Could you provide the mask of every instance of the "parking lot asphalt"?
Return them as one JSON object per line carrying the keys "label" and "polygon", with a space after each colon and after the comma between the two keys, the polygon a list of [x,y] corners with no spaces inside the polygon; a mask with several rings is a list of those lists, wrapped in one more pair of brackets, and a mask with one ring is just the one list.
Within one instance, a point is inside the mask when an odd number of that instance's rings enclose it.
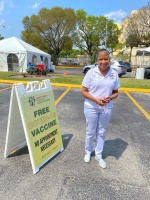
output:
{"label": "parking lot asphalt", "polygon": [[94,152],[90,163],[83,162],[84,154],[85,126],[85,120],[83,112],[83,105],[84,99],[81,93],[81,89],[73,87],[62,87],[58,85],[53,86],[54,95],[64,147],[64,151],[58,154],[41,168],[37,174],[33,174],[31,164],[30,158],[27,147],[24,148],[8,158],[4,158],[4,151],[5,145],[11,88],[11,84],[1,83],[0,86],[0,131],[1,135],[0,142],[0,191],[0,199],[11,200],[99,200],[112,200],[116,199],[127,200],[149,200],[150,196],[150,158],[149,154],[150,150],[150,93],[142,91],[138,92],[133,91],[121,90],[118,98],[114,100],[114,111],[107,132],[106,141],[104,149],[103,156],[108,166],[106,169],[101,169],[94,157]]}

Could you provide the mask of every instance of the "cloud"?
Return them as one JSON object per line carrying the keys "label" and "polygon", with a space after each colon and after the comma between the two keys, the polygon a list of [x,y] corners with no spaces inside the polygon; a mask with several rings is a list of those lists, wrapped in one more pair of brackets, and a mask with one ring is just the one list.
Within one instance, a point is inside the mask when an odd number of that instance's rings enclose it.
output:
{"label": "cloud", "polygon": [[0,19],[0,26],[1,28],[4,27],[4,22],[6,22],[2,19],[1,21]]}
{"label": "cloud", "polygon": [[8,11],[14,7],[14,6],[12,2],[12,1],[7,0],[4,0],[0,1],[0,14],[1,14],[5,11],[10,12]]}
{"label": "cloud", "polygon": [[3,12],[5,3],[4,1],[0,1],[0,14]]}
{"label": "cloud", "polygon": [[37,9],[40,5],[40,0],[37,0],[32,6],[33,9]]}
{"label": "cloud", "polygon": [[113,11],[107,14],[104,15],[110,19],[113,19],[115,23],[121,22],[128,14],[129,13],[127,13],[122,10],[117,10],[119,11]]}
{"label": "cloud", "polygon": [[14,8],[14,6],[12,2],[10,1],[8,1],[7,5],[10,9]]}

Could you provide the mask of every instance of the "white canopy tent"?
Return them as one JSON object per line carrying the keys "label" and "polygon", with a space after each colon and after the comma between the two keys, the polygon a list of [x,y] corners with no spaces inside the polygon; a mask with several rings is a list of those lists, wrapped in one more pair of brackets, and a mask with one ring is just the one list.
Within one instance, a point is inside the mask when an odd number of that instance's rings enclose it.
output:
{"label": "white canopy tent", "polygon": [[142,50],[137,51],[136,54],[136,60],[138,61],[136,61],[139,65],[141,67],[150,67],[150,47],[148,47]]}
{"label": "white canopy tent", "polygon": [[11,71],[26,72],[28,62],[29,63],[38,64],[43,63],[47,69],[50,69],[51,65],[51,56],[43,51],[42,51],[35,47],[15,37],[11,37],[11,38],[1,40],[0,43],[0,71]]}

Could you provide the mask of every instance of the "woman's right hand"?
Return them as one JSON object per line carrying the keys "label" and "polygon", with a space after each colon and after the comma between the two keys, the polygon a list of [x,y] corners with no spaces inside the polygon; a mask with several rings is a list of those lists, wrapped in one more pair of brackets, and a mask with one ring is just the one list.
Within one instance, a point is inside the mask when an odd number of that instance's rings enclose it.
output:
{"label": "woman's right hand", "polygon": [[101,106],[105,106],[106,105],[106,101],[105,103],[104,99],[99,98],[95,98],[95,102],[99,105]]}

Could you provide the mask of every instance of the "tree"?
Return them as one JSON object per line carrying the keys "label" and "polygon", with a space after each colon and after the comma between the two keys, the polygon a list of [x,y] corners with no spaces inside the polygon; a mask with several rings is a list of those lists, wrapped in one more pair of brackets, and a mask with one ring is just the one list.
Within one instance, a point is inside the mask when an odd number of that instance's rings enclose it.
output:
{"label": "tree", "polygon": [[0,35],[0,40],[4,39],[5,38]]}
{"label": "tree", "polygon": [[123,24],[123,37],[125,41],[126,47],[130,47],[131,51],[130,49],[130,59],[128,60],[131,60],[132,51],[133,47],[137,47],[138,45],[143,44],[141,35],[142,27],[140,30],[139,25],[137,18],[137,11],[135,11],[129,15],[124,19]]}
{"label": "tree", "polygon": [[144,40],[146,48],[147,47],[149,47],[150,45],[150,33],[146,33],[148,34],[144,34],[142,37],[143,41]]}
{"label": "tree", "polygon": [[150,46],[150,1],[147,6],[145,6],[139,10],[138,16],[140,23],[143,28],[143,33],[142,31],[141,37],[144,42],[145,46],[148,46],[146,47]]}
{"label": "tree", "polygon": [[72,49],[72,42],[71,40],[75,26],[76,22],[76,18],[74,10],[70,8],[53,7],[52,9],[42,8],[37,15],[33,15],[29,18],[27,15],[22,21],[24,25],[25,31],[22,31],[22,38],[27,42],[28,42],[33,45],[36,44],[36,47],[41,47],[41,48],[46,50],[46,52],[53,54],[54,62],[55,64],[57,59],[60,52],[64,49],[69,50],[67,49]]}
{"label": "tree", "polygon": [[130,33],[127,38],[126,40],[126,44],[128,47],[129,45],[131,49],[130,53],[130,57],[129,61],[131,61],[132,50],[133,48],[134,47],[139,45],[141,41],[139,36],[137,35],[139,34],[134,33]]}
{"label": "tree", "polygon": [[48,47],[47,43],[45,41],[35,29],[34,30],[32,26],[31,28],[31,21],[29,17],[27,15],[22,21],[23,25],[24,23],[24,29],[26,30],[22,31],[21,36],[22,39],[28,43],[40,49],[49,53],[50,49]]}
{"label": "tree", "polygon": [[107,28],[108,26],[107,37],[106,41],[107,43],[107,47],[112,50],[110,51],[113,52],[121,48],[124,44],[120,43],[119,41],[119,37],[121,33],[122,30],[117,27],[119,26],[112,21],[114,20],[109,20],[108,23]]}
{"label": "tree", "polygon": [[150,6],[148,3],[148,5],[138,10],[133,12],[129,15],[127,17],[123,22],[124,26],[124,37],[126,41],[127,46],[130,46],[132,51],[132,48],[136,46],[141,45],[149,46],[150,44]]}
{"label": "tree", "polygon": [[82,9],[76,11],[77,27],[76,32],[75,30],[73,41],[75,45],[76,46],[80,49],[87,53],[92,59],[92,63],[94,58],[93,57],[99,48],[100,45],[105,45],[105,41],[106,41],[107,47],[113,49],[118,43],[118,37],[120,33],[120,32],[117,26],[113,22],[113,20],[108,20],[106,17],[102,16],[96,17],[98,16],[87,15],[87,13]]}
{"label": "tree", "polygon": [[147,32],[150,31],[150,2],[147,3],[149,4],[145,6],[138,10],[137,14],[138,18],[138,21],[142,27],[145,27],[144,30],[145,31]]}
{"label": "tree", "polygon": [[139,29],[141,38],[143,43],[145,46],[149,46],[150,44],[150,3],[148,3],[148,5],[141,8],[141,10],[140,8],[136,14],[136,16],[138,20]]}
{"label": "tree", "polygon": [[72,58],[77,57],[78,54],[79,56],[79,50],[73,49],[71,50],[67,50],[69,51],[63,50],[61,51],[59,55],[61,57],[68,57]]}

